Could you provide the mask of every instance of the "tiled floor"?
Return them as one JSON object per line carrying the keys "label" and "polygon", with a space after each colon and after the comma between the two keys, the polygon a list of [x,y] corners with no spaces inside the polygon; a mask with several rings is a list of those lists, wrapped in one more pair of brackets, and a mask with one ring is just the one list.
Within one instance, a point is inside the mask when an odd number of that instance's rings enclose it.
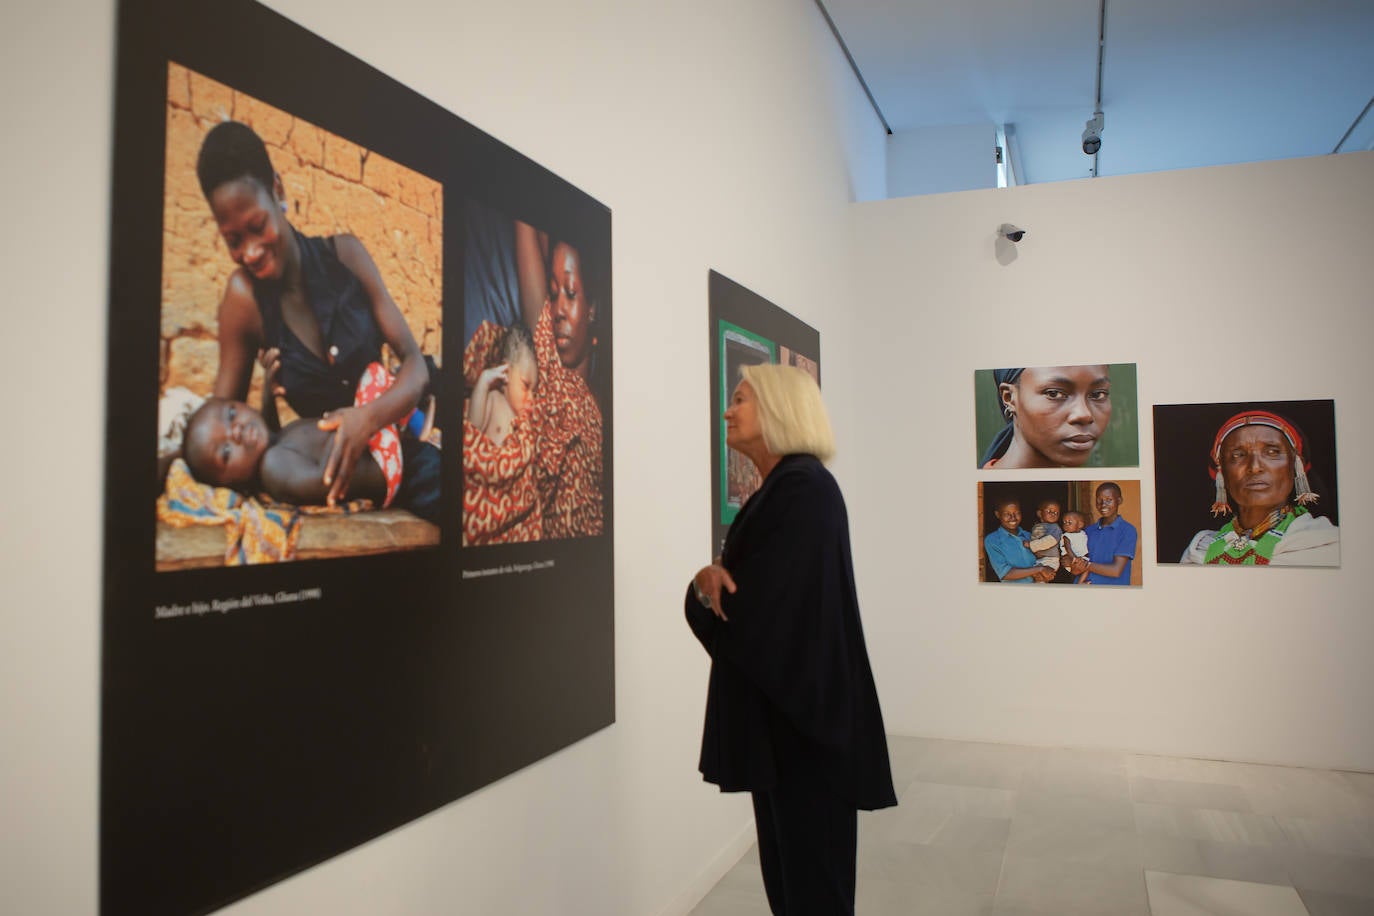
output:
{"label": "tiled floor", "polygon": [[[857,912],[865,916],[1374,916],[1374,775],[1093,751],[1039,748],[891,737],[890,750],[900,805],[888,811],[859,814]],[[751,850],[698,905],[692,916],[768,916],[755,848]]]}

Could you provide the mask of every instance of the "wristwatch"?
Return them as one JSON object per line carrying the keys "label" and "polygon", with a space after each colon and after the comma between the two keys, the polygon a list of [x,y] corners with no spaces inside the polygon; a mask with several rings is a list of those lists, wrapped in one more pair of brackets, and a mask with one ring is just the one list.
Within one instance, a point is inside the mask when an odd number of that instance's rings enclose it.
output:
{"label": "wristwatch", "polygon": [[706,594],[699,588],[694,579],[693,586],[695,596],[699,603],[708,609],[712,608],[712,602],[710,596]]}

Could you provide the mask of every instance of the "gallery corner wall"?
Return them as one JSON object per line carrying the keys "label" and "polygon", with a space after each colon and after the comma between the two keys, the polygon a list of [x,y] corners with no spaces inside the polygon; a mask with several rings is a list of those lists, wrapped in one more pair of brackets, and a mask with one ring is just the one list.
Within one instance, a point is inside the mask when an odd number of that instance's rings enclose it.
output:
{"label": "gallery corner wall", "polygon": [[[720,269],[819,329],[825,358],[843,366],[854,336],[838,305],[849,300],[847,215],[850,200],[883,196],[883,132],[814,4],[788,1],[569,5],[540,0],[503,5],[390,3],[380,28],[375,5],[280,0],[271,7],[552,170],[612,208],[615,246],[617,466],[616,724],[531,767],[235,905],[232,913],[446,912],[458,904],[473,912],[670,914],[684,911],[726,866],[749,822],[747,801],[703,785],[695,769],[708,663],[681,620],[682,586],[704,557],[707,428],[703,421],[707,270]],[[6,313],[19,412],[12,425],[35,444],[5,450],[3,605],[0,611],[0,805],[11,828],[0,849],[0,909],[39,914],[95,913],[102,586],[99,575],[107,321],[109,250],[114,3],[60,0],[4,14],[4,80],[7,135],[3,156],[12,191],[3,258],[12,285]],[[860,435],[845,408],[853,383],[839,370],[826,382],[842,440]],[[858,455],[852,450],[840,467],[848,476]]]}
{"label": "gallery corner wall", "polygon": [[[279,0],[272,7],[546,166],[612,207],[617,311],[617,724],[492,786],[234,906],[235,914],[443,912],[457,901],[474,912],[673,914],[683,912],[747,829],[748,805],[701,784],[695,766],[707,665],[679,617],[685,577],[704,560],[707,432],[703,417],[707,269],[721,270],[818,328],[842,452],[836,467],[850,502],[866,627],[889,727],[896,732],[1374,768],[1369,727],[1371,617],[1358,580],[1370,535],[1351,525],[1340,571],[1298,570],[1246,579],[1145,565],[1145,587],[1105,603],[1043,595],[1014,608],[974,579],[973,520],[971,369],[1017,358],[1043,364],[1067,355],[1139,362],[1144,405],[1240,396],[1336,397],[1345,511],[1355,517],[1374,503],[1359,461],[1370,448],[1371,409],[1354,380],[1370,336],[1368,230],[1374,160],[1367,154],[864,204],[884,193],[884,135],[817,10],[808,2],[559,5],[550,1],[436,5],[398,0],[379,29],[375,4]],[[99,574],[115,4],[59,0],[4,12],[3,86],[11,208],[0,256],[11,284],[5,311],[16,397],[0,541],[0,806],[11,828],[0,842],[0,910],[39,914],[95,913],[101,584]],[[1005,220],[1031,230],[1013,262],[1001,264],[992,236]],[[1296,370],[1231,369],[1228,356],[1258,351]],[[903,381],[874,391],[874,372],[891,370]],[[1145,504],[1154,505],[1148,471],[1140,472]],[[1143,467],[1152,440],[1143,408]]]}
{"label": "gallery corner wall", "polygon": [[[1374,331],[1369,213],[1374,212],[1374,153],[1361,153],[892,200],[853,207],[856,322],[867,330],[855,357],[902,380],[856,402],[861,437],[859,487],[850,491],[857,573],[887,725],[895,733],[999,742],[1131,749],[1151,753],[1374,770],[1369,704],[1374,695],[1374,614],[1365,579],[1372,535],[1357,521],[1374,507],[1374,487],[1363,465],[1374,444],[1374,407],[1361,384]],[[1137,362],[1142,466],[1118,474],[1141,482],[1143,588],[1127,590],[1030,588],[977,583],[977,528],[974,466],[973,369],[990,366],[1098,363]],[[1341,569],[1218,570],[1155,564],[1152,404],[1335,398],[1342,520]],[[998,239],[997,228],[1008,221],[1028,231],[1019,245]],[[1207,477],[1206,454],[1170,456]]]}

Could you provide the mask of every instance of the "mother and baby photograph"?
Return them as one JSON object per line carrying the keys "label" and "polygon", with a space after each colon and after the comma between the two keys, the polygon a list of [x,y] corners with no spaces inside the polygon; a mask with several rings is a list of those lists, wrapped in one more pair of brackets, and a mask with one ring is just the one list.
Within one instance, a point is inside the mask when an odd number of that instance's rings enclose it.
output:
{"label": "mother and baby photograph", "polygon": [[508,216],[473,199],[464,203],[465,254],[464,277],[464,356],[462,545],[471,546],[599,536],[606,528],[604,415],[609,411],[609,253],[593,239],[568,237]]}
{"label": "mother and baby photograph", "polygon": [[[439,542],[441,421],[435,395],[441,362],[443,193],[440,183],[185,67],[170,64],[168,74],[159,396],[157,569],[161,570],[384,552],[432,546]],[[384,511],[386,525],[366,524],[369,513]],[[303,531],[310,526],[322,534],[314,545]]]}

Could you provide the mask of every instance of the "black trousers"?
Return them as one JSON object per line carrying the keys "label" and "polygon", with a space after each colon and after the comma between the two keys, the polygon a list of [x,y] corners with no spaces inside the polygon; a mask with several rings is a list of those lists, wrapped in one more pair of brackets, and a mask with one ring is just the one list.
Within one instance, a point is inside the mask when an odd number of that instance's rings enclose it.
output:
{"label": "black trousers", "polygon": [[817,773],[798,768],[791,770],[773,791],[752,793],[762,873],[768,901],[774,916],[854,916],[857,822],[855,805],[836,796]]}

